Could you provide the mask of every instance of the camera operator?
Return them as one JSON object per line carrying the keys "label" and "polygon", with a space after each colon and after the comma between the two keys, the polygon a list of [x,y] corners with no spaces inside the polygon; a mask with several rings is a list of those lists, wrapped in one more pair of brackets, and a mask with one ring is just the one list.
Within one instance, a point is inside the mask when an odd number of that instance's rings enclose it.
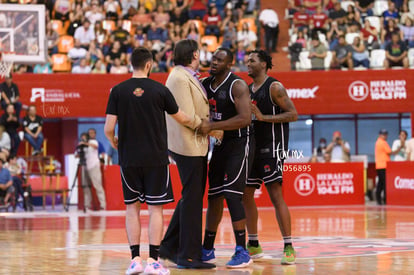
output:
{"label": "camera operator", "polygon": [[106,206],[105,193],[102,184],[102,176],[100,166],[100,161],[98,153],[98,140],[89,138],[88,133],[82,133],[77,148],[77,155],[80,159],[79,164],[82,166],[86,166],[86,170],[82,168],[82,184],[84,195],[85,201],[84,201],[86,209],[91,209],[92,196],[90,188],[92,186],[95,188],[97,196],[99,200],[101,210],[105,210]]}
{"label": "camera operator", "polygon": [[328,145],[325,152],[331,155],[331,162],[346,162],[350,161],[350,146],[348,142],[342,139],[341,132],[337,131],[336,130],[333,134],[333,138],[332,142]]}

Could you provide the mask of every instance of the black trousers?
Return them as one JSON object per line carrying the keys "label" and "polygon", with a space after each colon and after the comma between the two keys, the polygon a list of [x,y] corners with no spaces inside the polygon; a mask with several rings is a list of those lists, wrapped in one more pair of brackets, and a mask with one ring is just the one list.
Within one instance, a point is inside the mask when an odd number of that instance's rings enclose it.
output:
{"label": "black trousers", "polygon": [[275,52],[277,47],[279,31],[279,25],[278,25],[274,28],[273,28],[266,25],[264,26],[265,36],[265,46],[266,50],[268,53]]}
{"label": "black trousers", "polygon": [[203,157],[191,157],[177,154],[170,152],[177,165],[182,185],[182,197],[178,202],[168,228],[161,245],[173,255],[177,255],[178,259],[192,259],[201,260],[202,238],[202,220],[203,198],[206,185],[207,171],[207,156]]}
{"label": "black trousers", "polygon": [[[376,187],[376,199],[378,204],[386,204],[386,169],[377,169],[378,183]],[[384,201],[382,200],[381,195],[383,191],[384,193]]]}

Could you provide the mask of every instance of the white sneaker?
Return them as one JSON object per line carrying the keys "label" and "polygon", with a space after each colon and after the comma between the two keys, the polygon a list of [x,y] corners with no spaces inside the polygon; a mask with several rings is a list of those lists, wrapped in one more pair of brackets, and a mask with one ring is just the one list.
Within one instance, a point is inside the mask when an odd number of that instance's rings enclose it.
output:
{"label": "white sneaker", "polygon": [[144,270],[142,265],[141,260],[139,257],[135,257],[131,262],[130,266],[128,268],[125,273],[127,275],[133,275],[141,273]]}
{"label": "white sneaker", "polygon": [[148,258],[146,268],[145,266],[144,274],[164,275],[169,275],[170,273],[170,271],[162,266],[159,262],[152,259],[153,258]]}

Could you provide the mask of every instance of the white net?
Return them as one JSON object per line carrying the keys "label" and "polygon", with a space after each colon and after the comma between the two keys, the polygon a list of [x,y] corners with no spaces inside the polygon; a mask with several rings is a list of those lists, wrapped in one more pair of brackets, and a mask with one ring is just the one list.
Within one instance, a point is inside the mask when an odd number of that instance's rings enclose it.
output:
{"label": "white net", "polygon": [[12,70],[13,64],[13,58],[14,54],[10,53],[1,53],[0,58],[0,77],[3,78],[10,74]]}

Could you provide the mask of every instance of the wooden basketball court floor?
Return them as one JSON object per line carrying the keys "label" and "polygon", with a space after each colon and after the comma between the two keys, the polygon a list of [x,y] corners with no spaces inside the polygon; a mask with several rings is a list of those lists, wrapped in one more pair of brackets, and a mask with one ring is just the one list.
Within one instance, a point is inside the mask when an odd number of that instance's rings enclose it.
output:
{"label": "wooden basketball court floor", "polygon": [[[223,267],[232,254],[234,247],[233,235],[229,216],[226,211],[218,232],[216,244],[216,255],[218,259],[218,268],[214,270],[179,270],[171,263],[167,263],[172,274],[352,274],[414,274],[414,207],[368,206],[345,207],[291,207],[292,227],[295,247],[297,251],[297,264],[290,266],[280,266],[281,253],[283,245],[276,220],[272,209],[260,209],[259,236],[266,256],[248,268],[237,270],[229,270]],[[68,213],[61,211],[37,211],[29,213],[0,213],[0,274],[123,274],[129,263],[129,251],[124,226],[124,213],[119,211],[110,211],[85,213],[72,210]],[[148,255],[148,244],[147,233],[148,215],[144,214],[143,238],[141,248],[143,259]],[[166,217],[164,223],[166,227],[171,216],[172,211],[165,211]]]}

